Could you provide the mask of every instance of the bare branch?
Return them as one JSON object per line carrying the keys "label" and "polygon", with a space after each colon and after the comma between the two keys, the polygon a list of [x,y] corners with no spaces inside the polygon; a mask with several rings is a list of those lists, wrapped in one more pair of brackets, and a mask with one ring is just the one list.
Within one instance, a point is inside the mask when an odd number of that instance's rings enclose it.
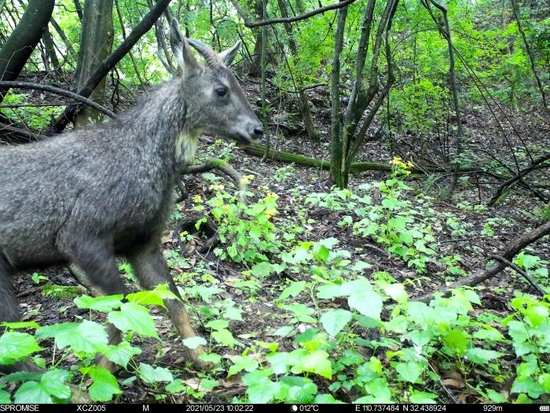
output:
{"label": "bare branch", "polygon": [[[550,221],[548,221],[530,232],[514,240],[500,256],[502,258],[509,261],[523,249],[543,237],[550,235]],[[472,275],[454,283],[444,288],[445,291],[463,286],[474,286],[494,276],[503,270],[508,265],[499,260],[498,260],[485,270],[481,270]],[[435,291],[428,293],[412,300],[426,302],[430,300]]]}
{"label": "bare branch", "polygon": [[277,18],[255,22],[250,22],[247,17],[246,13],[242,10],[236,0],[230,0],[233,5],[243,20],[246,27],[250,28],[254,28],[263,26],[281,23],[289,23],[309,18],[315,15],[325,13],[325,12],[345,7],[353,3],[358,0],[345,0],[328,6],[322,7],[306,13],[299,15],[291,17],[281,18]]}

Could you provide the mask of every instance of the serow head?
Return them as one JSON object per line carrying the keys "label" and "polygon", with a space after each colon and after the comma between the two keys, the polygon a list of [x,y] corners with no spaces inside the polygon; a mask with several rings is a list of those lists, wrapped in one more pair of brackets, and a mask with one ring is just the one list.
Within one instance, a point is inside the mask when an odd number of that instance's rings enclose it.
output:
{"label": "serow head", "polygon": [[[172,50],[181,70],[183,78],[183,86],[187,101],[187,119],[193,119],[193,126],[204,133],[231,139],[241,144],[246,144],[259,141],[263,135],[263,126],[252,109],[239,83],[229,68],[229,66],[235,57],[240,46],[240,41],[229,49],[219,54],[215,53],[210,47],[199,41],[190,39],[184,39],[180,33],[177,21],[174,19],[171,24],[171,44]],[[190,46],[194,48],[204,59],[204,64],[198,62],[191,51]]]}

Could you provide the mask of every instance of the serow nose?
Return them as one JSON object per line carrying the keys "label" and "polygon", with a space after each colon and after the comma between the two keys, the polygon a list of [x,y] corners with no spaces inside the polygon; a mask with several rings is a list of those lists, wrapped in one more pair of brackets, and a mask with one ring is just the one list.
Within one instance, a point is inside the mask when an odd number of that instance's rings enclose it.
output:
{"label": "serow nose", "polygon": [[258,126],[253,129],[255,139],[260,139],[263,135],[264,134],[263,129],[261,126]]}

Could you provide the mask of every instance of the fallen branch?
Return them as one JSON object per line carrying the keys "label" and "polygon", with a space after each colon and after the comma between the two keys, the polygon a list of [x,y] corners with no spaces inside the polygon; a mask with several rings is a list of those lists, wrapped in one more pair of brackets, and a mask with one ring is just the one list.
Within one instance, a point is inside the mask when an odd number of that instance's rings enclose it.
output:
{"label": "fallen branch", "polygon": [[[542,164],[550,159],[550,153],[548,153],[535,160],[526,168],[520,171],[515,175],[511,178],[502,183],[497,189],[492,197],[488,202],[488,206],[493,206],[499,199],[504,191],[510,186],[516,182],[522,180],[524,176],[528,174],[532,171],[544,166]],[[546,166],[550,168],[550,165]]]}
{"label": "fallen branch", "polygon": [[509,262],[523,249],[541,238],[550,234],[550,221],[548,221],[530,232],[514,240],[506,249],[503,254],[499,255],[503,260],[502,260],[498,260],[485,270],[481,270],[470,276],[445,287],[413,299],[416,301],[428,302],[434,293],[443,291],[448,292],[449,290],[463,286],[474,286],[494,276],[499,273],[509,265],[502,261],[505,260]]}
{"label": "fallen branch", "polygon": [[[330,170],[330,161],[321,159],[316,159],[296,154],[268,149],[264,145],[250,144],[250,145],[241,147],[242,150],[253,155],[262,157],[265,155],[269,159],[301,165],[319,168],[325,170]],[[392,170],[391,166],[386,164],[374,162],[358,162],[352,164],[350,170],[353,173],[358,173],[370,170],[386,171],[388,172]],[[420,169],[413,168],[413,172],[423,173],[424,171]]]}
{"label": "fallen branch", "polygon": [[538,285],[533,278],[518,266],[512,262],[500,256],[492,254],[488,257],[499,261],[513,269],[525,278],[537,291],[541,296],[545,296],[546,292],[543,288]]}

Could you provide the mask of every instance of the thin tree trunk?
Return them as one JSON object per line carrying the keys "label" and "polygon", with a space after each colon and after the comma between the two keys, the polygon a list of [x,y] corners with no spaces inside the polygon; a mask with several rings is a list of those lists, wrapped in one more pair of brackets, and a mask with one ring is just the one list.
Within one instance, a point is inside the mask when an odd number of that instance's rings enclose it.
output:
{"label": "thin tree trunk", "polygon": [[[309,101],[305,92],[301,87],[301,85],[294,82],[294,86],[298,92],[300,103],[300,107],[308,137],[313,140],[318,141],[319,139],[319,134],[314,125],[313,119],[309,105]],[[288,42],[291,53],[295,56],[299,54],[298,47],[294,38],[292,27],[290,23],[284,23],[284,27],[288,37]],[[282,17],[288,18],[288,12],[286,6],[285,0],[277,0]]]}
{"label": "thin tree trunk", "polygon": [[338,10],[337,15],[337,26],[334,39],[334,47],[331,80],[331,174],[331,178],[334,184],[340,188],[344,188],[347,184],[347,180],[342,172],[341,163],[343,156],[343,150],[341,132],[342,128],[340,94],[339,86],[340,82],[341,56],[343,48],[344,31],[347,15],[347,6]]}
{"label": "thin tree trunk", "polygon": [[[113,0],[98,0],[94,1],[86,1],[84,4],[82,30],[82,34],[79,54],[79,58],[75,76],[76,83],[79,88],[85,84],[90,75],[109,54],[111,51],[113,39]],[[76,125],[80,126],[97,122],[101,119],[102,115],[94,109],[88,107],[84,107],[77,116]],[[91,99],[103,105],[105,101],[104,91],[105,83],[104,77],[96,86],[90,96]]]}
{"label": "thin tree trunk", "polygon": [[45,66],[49,66],[53,73],[55,78],[61,76],[61,65],[57,56],[55,49],[55,44],[53,39],[48,29],[48,26],[46,26],[43,33],[42,40],[44,45],[45,59]]}
{"label": "thin tree trunk", "polygon": [[[448,18],[447,8],[443,5],[433,0],[428,1],[437,8],[441,12],[443,19],[444,27],[440,24],[432,13],[426,0],[424,0],[425,7],[427,8],[434,21],[438,26],[439,31],[447,41],[449,54],[449,86],[451,93],[457,128],[456,132],[455,149],[454,159],[458,158],[462,152],[462,146],[463,132],[456,80],[455,67],[455,60],[454,47],[452,42],[450,26]],[[451,196],[455,188],[458,181],[458,172],[459,166],[456,161],[452,161],[454,174],[452,183],[447,195],[447,196]]]}
{"label": "thin tree trunk", "polygon": [[529,59],[531,69],[535,78],[539,92],[541,96],[544,107],[547,113],[550,114],[550,109],[546,97],[545,91],[538,73],[535,66],[535,59],[532,51],[528,42],[524,31],[522,25],[517,3],[516,0],[510,0],[512,4],[513,13],[517,24],[518,30],[521,36],[527,55]]}

